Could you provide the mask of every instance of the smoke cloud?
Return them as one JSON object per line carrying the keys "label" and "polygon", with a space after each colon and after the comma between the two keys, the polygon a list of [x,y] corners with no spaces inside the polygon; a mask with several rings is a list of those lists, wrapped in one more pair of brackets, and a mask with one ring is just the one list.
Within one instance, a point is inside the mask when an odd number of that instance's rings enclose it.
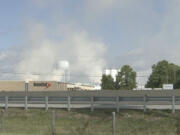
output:
{"label": "smoke cloud", "polygon": [[[87,32],[85,31],[68,30],[58,31],[58,33],[61,33],[61,36],[55,38],[51,38],[48,29],[42,24],[38,24],[34,23],[28,26],[28,32],[27,38],[26,45],[22,46],[22,49],[19,56],[21,58],[17,62],[15,69],[15,73],[26,73],[16,77],[20,80],[54,80],[59,81],[64,79],[65,71],[66,70],[71,73],[71,81],[76,82],[81,82],[85,83],[86,82],[99,83],[101,78],[100,77],[102,74],[103,68],[105,67],[106,63],[104,59],[104,55],[106,51],[105,45],[103,42],[92,39],[89,37]],[[67,70],[62,67],[58,66],[59,62],[64,60],[69,62],[70,66]]]}

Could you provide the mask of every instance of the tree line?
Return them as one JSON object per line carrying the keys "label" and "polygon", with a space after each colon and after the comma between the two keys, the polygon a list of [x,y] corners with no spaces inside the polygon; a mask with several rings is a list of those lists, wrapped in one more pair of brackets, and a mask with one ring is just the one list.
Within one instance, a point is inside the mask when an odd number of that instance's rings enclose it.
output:
{"label": "tree line", "polygon": [[[152,72],[148,79],[148,80],[145,86],[147,88],[162,88],[163,86],[163,84],[173,84],[175,89],[179,89],[180,87],[180,66],[177,65],[173,63],[169,63],[168,61],[164,60],[162,60],[152,66]],[[131,90],[137,87],[136,76],[137,78],[137,73],[134,71],[132,67],[128,65],[124,65],[120,70],[117,75],[115,81],[114,78],[110,75],[105,75],[105,73],[102,77],[101,84],[102,89],[105,90]]]}

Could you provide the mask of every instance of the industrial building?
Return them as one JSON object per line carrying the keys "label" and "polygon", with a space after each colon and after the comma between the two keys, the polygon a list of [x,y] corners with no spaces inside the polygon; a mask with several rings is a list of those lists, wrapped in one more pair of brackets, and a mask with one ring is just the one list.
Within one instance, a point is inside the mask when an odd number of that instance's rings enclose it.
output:
{"label": "industrial building", "polygon": [[[28,84],[28,90],[31,91],[58,91],[75,90],[94,90],[94,86],[86,85],[79,84],[67,83],[52,81],[30,81],[26,84]],[[25,90],[25,86],[26,82],[24,81],[0,81],[0,91],[23,91]]]}

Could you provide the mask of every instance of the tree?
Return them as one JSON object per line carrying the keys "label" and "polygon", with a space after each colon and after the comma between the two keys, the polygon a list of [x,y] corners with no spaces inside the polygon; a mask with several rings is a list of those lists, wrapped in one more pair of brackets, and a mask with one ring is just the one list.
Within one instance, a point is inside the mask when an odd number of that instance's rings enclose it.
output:
{"label": "tree", "polygon": [[120,90],[125,89],[130,90],[134,88],[136,88],[136,72],[134,71],[133,70],[129,65],[124,65],[121,69],[121,70],[116,77],[116,80],[115,85],[116,89]]}
{"label": "tree", "polygon": [[101,84],[101,88],[104,90],[114,90],[115,89],[114,84],[114,80],[111,75],[103,75],[102,77]]}
{"label": "tree", "polygon": [[146,85],[146,87],[151,88],[162,88],[162,85],[165,84],[175,84],[176,82],[176,73],[177,71],[180,67],[172,63],[167,62],[169,61],[164,60],[163,61],[159,61],[157,64],[152,66],[152,72],[150,76]]}

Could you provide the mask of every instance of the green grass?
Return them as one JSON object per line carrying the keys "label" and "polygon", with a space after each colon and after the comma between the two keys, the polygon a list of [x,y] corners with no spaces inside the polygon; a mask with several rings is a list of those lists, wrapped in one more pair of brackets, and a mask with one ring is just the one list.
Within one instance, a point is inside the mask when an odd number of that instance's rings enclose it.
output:
{"label": "green grass", "polygon": [[[157,110],[151,111],[149,110],[145,115],[142,111],[128,110],[121,110],[120,113],[116,113],[116,135],[180,135],[180,111],[177,111],[176,114],[172,114],[171,111],[161,111]],[[55,130],[55,135],[112,135],[112,110],[97,110],[93,113],[88,110],[73,110],[69,112],[60,109],[56,111]],[[0,135],[51,135],[51,110],[45,113],[45,110],[37,109],[31,109],[27,111],[20,109],[8,109],[5,113],[5,127],[4,131],[0,130]]]}

